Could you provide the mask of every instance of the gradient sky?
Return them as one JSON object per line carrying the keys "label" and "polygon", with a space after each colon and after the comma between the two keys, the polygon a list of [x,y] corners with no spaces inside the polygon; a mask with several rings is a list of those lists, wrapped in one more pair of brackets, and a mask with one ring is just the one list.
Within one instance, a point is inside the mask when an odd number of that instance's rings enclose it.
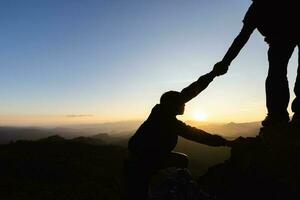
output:
{"label": "gradient sky", "polygon": [[[0,125],[13,124],[80,123],[116,121],[146,118],[151,109],[159,100],[161,93],[170,90],[180,90],[202,75],[210,71],[215,63],[221,59],[242,25],[242,19],[251,1],[245,0],[95,0],[0,0]],[[226,122],[233,121],[240,122],[261,120],[265,114],[264,82],[267,72],[267,46],[259,33],[255,32],[226,75],[218,78],[199,96],[186,105],[186,113],[182,120],[192,119],[196,113],[206,113],[208,121]],[[294,84],[296,73],[296,52],[289,65],[289,77],[291,89]]]}

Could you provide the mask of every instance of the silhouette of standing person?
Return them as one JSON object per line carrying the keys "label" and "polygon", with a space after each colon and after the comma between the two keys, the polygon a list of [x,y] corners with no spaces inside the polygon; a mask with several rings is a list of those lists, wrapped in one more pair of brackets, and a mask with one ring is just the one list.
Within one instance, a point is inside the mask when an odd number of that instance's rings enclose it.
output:
{"label": "silhouette of standing person", "polygon": [[193,141],[212,146],[222,146],[226,145],[230,146],[231,142],[217,135],[213,135],[199,129],[187,125],[183,122],[177,119],[176,116],[184,114],[184,109],[185,103],[189,101],[203,91],[216,76],[221,74],[217,70],[213,70],[209,73],[204,75],[180,92],[174,91],[169,91],[163,94],[160,99],[160,103],[154,106],[147,120],[140,126],[136,132],[130,139],[128,144],[129,156],[125,165],[126,182],[125,184],[127,188],[124,189],[122,199],[139,200],[143,200],[147,198],[150,179],[159,169],[170,167],[175,167],[186,168],[188,165],[188,159],[186,155],[181,153],[172,152],[177,143],[178,135]]}
{"label": "silhouette of standing person", "polygon": [[[238,54],[243,47],[247,42],[252,32],[256,29],[265,37],[265,41],[269,44],[268,56],[269,66],[268,74],[265,85],[266,93],[266,102],[268,113],[266,118],[262,121],[262,125],[266,126],[282,124],[289,122],[289,114],[287,111],[290,97],[287,76],[287,68],[289,60],[296,46],[299,48],[299,40],[300,36],[299,25],[299,17],[300,3],[294,0],[275,1],[273,0],[253,0],[252,4],[249,8],[243,20],[244,25],[225,55],[223,59],[215,65],[223,74],[226,73],[230,64]],[[292,110],[294,113],[292,121],[299,123],[300,115],[300,70],[298,66],[298,73],[294,90],[296,97],[292,104]]]}

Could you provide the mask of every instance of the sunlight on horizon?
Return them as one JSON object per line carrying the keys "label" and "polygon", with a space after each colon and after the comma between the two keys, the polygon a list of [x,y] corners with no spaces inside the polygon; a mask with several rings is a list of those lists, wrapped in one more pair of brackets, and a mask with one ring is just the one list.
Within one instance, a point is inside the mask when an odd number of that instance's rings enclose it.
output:
{"label": "sunlight on horizon", "polygon": [[205,121],[206,121],[207,117],[207,114],[203,112],[198,112],[194,114],[194,119],[198,121],[202,121],[200,122]]}

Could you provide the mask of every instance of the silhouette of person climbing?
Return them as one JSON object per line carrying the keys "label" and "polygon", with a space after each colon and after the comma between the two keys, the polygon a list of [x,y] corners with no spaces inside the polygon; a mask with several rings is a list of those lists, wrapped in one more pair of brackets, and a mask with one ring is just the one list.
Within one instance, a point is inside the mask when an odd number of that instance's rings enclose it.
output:
{"label": "silhouette of person climbing", "polygon": [[[300,6],[299,2],[292,0],[277,1],[271,0],[253,0],[253,1],[246,14],[243,21],[243,26],[240,32],[233,42],[222,60],[215,65],[215,67],[222,71],[221,74],[226,73],[230,64],[235,58],[246,43],[253,32],[256,28],[265,38],[265,40],[269,45],[268,55],[269,67],[268,75],[265,83],[266,95],[266,104],[268,112],[266,118],[261,122],[264,127],[272,125],[285,124],[290,121],[287,109],[290,98],[287,75],[287,68],[289,60],[296,46],[299,48],[300,35],[299,22],[299,14]],[[300,115],[300,70],[298,66],[298,73],[294,89],[296,97],[292,104],[292,110],[294,113],[292,121],[299,123]]]}
{"label": "silhouette of person climbing", "polygon": [[211,72],[204,75],[180,92],[174,91],[169,91],[163,94],[160,99],[160,103],[154,106],[147,120],[140,126],[136,132],[130,139],[128,143],[129,155],[125,165],[126,183],[127,187],[123,193],[122,199],[139,200],[143,200],[147,198],[150,179],[159,169],[171,167],[186,168],[188,165],[188,157],[184,154],[171,151],[175,148],[178,139],[178,135],[193,141],[212,146],[230,146],[232,141],[228,141],[220,136],[211,134],[199,129],[187,125],[175,117],[178,115],[182,115],[184,112],[185,103],[189,101],[203,91],[216,76],[220,75],[220,73],[217,69],[213,69]]}

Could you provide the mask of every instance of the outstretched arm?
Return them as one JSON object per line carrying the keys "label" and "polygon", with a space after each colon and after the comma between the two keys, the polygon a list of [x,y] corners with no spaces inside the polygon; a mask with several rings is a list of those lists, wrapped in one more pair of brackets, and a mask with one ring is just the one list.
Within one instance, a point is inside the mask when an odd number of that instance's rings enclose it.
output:
{"label": "outstretched arm", "polygon": [[213,69],[213,71],[202,76],[196,81],[191,84],[187,87],[182,90],[181,93],[182,98],[185,103],[189,101],[195,97],[205,89],[209,84],[216,76],[216,74]]}
{"label": "outstretched arm", "polygon": [[238,35],[234,40],[232,44],[225,55],[221,62],[222,62],[227,65],[231,65],[230,64],[235,58],[236,57],[247,42],[249,39],[255,28],[256,27],[252,26],[245,24],[242,29],[240,33]]}
{"label": "outstretched arm", "polygon": [[200,129],[198,129],[194,127],[189,126],[182,122],[178,120],[178,135],[179,135],[189,140],[204,144],[211,146],[227,146],[229,143],[229,141],[228,141],[222,137],[221,136],[208,133]]}
{"label": "outstretched arm", "polygon": [[257,21],[256,17],[257,13],[256,14],[257,8],[257,4],[253,3],[249,8],[245,16],[244,21],[243,19],[244,24],[240,32],[236,38],[234,40],[232,44],[221,61],[215,64],[214,68],[218,69],[219,74],[217,75],[222,75],[226,73],[228,70],[228,68],[231,63],[236,57],[247,42],[252,34],[256,27]]}

